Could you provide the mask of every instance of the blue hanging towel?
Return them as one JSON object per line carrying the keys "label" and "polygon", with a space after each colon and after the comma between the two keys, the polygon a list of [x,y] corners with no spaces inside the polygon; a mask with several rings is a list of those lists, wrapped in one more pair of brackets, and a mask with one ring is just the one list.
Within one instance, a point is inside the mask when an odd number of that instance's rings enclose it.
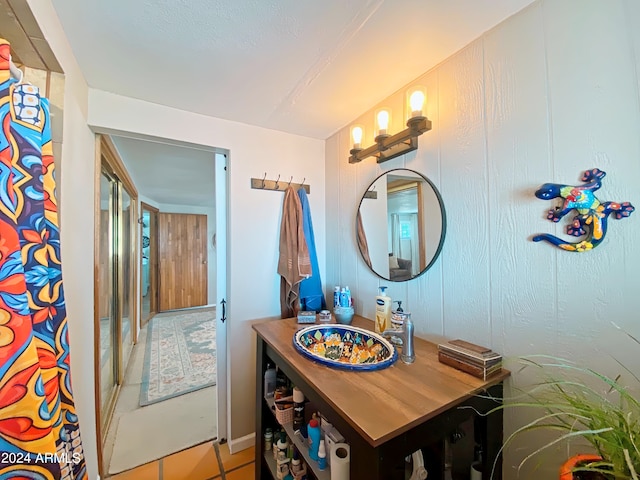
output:
{"label": "blue hanging towel", "polygon": [[306,279],[300,282],[299,298],[302,308],[308,311],[319,311],[326,308],[326,305],[319,271],[310,207],[306,192],[302,187],[297,191],[302,208],[303,229],[310,257],[312,274]]}

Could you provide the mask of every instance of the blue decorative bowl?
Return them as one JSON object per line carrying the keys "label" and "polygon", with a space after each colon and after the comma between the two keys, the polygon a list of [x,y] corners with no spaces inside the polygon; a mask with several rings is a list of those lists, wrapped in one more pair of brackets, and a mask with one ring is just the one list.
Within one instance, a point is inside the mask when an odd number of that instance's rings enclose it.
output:
{"label": "blue decorative bowl", "polygon": [[397,352],[394,346],[386,339],[375,332],[348,325],[324,324],[326,325],[314,325],[300,329],[294,334],[293,343],[298,352],[312,360],[330,367],[358,371],[367,371],[383,369],[393,364],[397,359]]}

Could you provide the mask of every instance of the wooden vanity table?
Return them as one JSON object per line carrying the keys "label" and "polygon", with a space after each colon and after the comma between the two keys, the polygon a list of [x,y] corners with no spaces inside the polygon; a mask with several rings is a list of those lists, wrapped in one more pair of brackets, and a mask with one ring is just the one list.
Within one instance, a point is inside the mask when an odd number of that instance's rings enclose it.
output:
{"label": "wooden vanity table", "polygon": [[[475,411],[486,412],[497,406],[503,394],[502,382],[510,373],[505,370],[486,382],[438,362],[437,345],[415,337],[416,362],[407,366],[399,360],[392,366],[378,371],[350,371],[331,368],[314,362],[304,357],[294,348],[292,338],[298,329],[307,326],[298,324],[295,319],[266,321],[252,326],[257,334],[256,415],[256,479],[276,479],[270,464],[272,454],[265,455],[262,439],[265,427],[274,424],[271,406],[264,398],[264,374],[268,363],[277,365],[290,380],[303,391],[307,400],[329,420],[350,444],[350,480],[382,480],[405,479],[401,471],[405,458],[420,448],[440,442],[453,433],[457,426],[476,415]],[[503,425],[502,410],[487,416],[478,416],[476,422],[483,451],[484,472],[482,480],[488,480],[503,440]],[[352,325],[370,330],[374,328],[373,322],[357,315]],[[502,479],[501,459],[498,458],[493,480]],[[319,478],[331,478],[325,470]],[[429,480],[438,478],[429,471]]]}

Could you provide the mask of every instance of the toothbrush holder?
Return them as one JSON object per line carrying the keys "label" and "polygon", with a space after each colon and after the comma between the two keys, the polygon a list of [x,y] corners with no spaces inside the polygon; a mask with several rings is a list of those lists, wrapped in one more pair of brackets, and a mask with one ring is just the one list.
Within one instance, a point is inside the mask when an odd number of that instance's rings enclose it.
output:
{"label": "toothbrush holder", "polygon": [[342,324],[351,324],[354,314],[354,310],[353,305],[349,307],[334,307],[334,314],[336,318],[336,322]]}

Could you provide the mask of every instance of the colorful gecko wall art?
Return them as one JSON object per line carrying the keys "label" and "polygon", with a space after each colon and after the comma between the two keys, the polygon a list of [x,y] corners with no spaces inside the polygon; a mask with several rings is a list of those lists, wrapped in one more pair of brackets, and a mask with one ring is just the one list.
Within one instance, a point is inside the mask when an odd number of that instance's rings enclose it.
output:
{"label": "colorful gecko wall art", "polygon": [[533,242],[546,241],[564,250],[576,252],[582,252],[593,249],[603,241],[607,231],[607,220],[610,214],[619,219],[629,217],[635,209],[631,203],[601,202],[595,197],[594,192],[600,188],[606,173],[595,168],[585,172],[581,180],[584,184],[579,186],[575,186],[551,183],[544,183],[535,193],[536,197],[545,200],[560,198],[564,201],[562,205],[548,211],[547,219],[557,223],[566,215],[575,209],[578,213],[566,230],[568,234],[577,237],[587,235],[582,241],[572,243],[550,234],[540,234],[533,237]]}

